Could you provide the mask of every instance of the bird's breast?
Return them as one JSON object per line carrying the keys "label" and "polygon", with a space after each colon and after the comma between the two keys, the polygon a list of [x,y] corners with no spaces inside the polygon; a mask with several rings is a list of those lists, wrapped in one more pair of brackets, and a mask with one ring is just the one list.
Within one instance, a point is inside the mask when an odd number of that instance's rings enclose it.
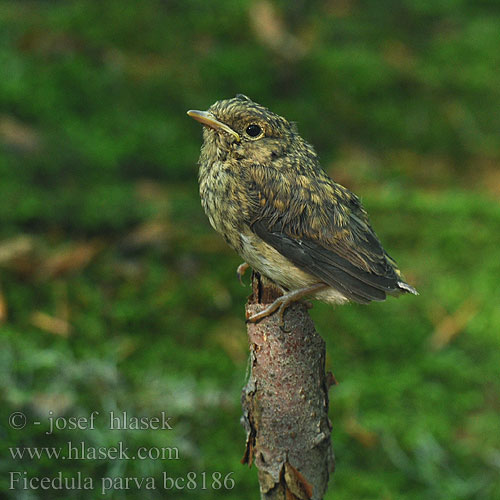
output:
{"label": "bird's breast", "polygon": [[200,195],[203,208],[213,228],[223,236],[228,244],[239,252],[241,243],[239,234],[249,214],[248,205],[248,200],[234,167],[227,162],[216,162],[208,166],[200,168]]}

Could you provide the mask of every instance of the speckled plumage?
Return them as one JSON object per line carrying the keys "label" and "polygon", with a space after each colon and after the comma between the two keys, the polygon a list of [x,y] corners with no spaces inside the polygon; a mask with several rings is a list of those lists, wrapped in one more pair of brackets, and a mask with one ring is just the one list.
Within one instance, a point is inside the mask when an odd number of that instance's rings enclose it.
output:
{"label": "speckled plumage", "polygon": [[[242,95],[216,102],[207,112],[190,111],[190,116],[204,123],[204,139],[199,162],[199,177],[202,205],[212,225],[250,266],[286,290],[291,291],[319,283],[328,285],[314,294],[315,298],[333,303],[342,303],[349,300],[361,303],[384,300],[387,294],[396,295],[406,292],[417,293],[412,287],[404,282],[394,260],[386,253],[370,225],[367,214],[356,195],[332,180],[321,168],[315,150],[300,137],[295,125]],[[261,132],[258,136],[252,136],[259,128]]]}

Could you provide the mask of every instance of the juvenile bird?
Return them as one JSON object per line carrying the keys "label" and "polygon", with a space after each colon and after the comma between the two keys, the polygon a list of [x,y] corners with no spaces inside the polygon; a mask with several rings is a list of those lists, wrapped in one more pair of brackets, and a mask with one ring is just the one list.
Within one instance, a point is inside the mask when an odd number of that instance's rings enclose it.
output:
{"label": "juvenile bird", "polygon": [[334,181],[322,170],[313,147],[301,138],[295,124],[239,93],[235,98],[218,101],[206,111],[189,110],[188,115],[204,125],[203,142],[199,163],[199,180],[202,205],[211,224],[251,267],[282,288],[285,294],[261,312],[247,319],[256,322],[279,309],[281,314],[290,303],[307,295],[329,303],[340,304],[351,301],[363,304],[386,299],[386,295],[417,294],[416,290],[404,281],[394,260],[386,253],[371,226],[367,214],[356,195]]}

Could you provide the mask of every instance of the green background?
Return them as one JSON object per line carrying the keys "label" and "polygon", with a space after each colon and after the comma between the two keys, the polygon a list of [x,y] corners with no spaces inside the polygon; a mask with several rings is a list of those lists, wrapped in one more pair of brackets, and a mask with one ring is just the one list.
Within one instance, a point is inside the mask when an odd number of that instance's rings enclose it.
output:
{"label": "green background", "polygon": [[[167,498],[258,498],[257,471],[240,465],[245,437],[240,422],[240,391],[245,382],[248,352],[243,307],[250,289],[241,287],[234,275],[240,260],[210,227],[199,204],[196,164],[201,143],[201,126],[184,115],[187,109],[207,109],[214,101],[243,93],[299,124],[300,134],[315,146],[329,175],[361,196],[380,239],[420,294],[366,306],[351,305],[337,308],[315,303],[311,313],[328,349],[327,365],[340,383],[331,389],[330,414],[337,465],[326,499],[437,500],[500,499],[500,8],[497,0],[264,1],[0,1],[0,493],[9,498],[99,498],[100,477],[155,476],[185,477],[188,472],[232,474],[236,486],[230,491],[173,491]],[[178,447],[180,460],[12,460],[9,446],[63,446],[69,440],[93,446]],[[27,471],[29,476],[82,475],[94,478],[95,491],[9,491],[9,471]],[[110,431],[106,424],[109,411],[155,416],[164,410],[174,423],[172,431]],[[48,411],[57,416],[89,416],[92,411],[101,412],[95,430],[61,430],[46,436]],[[147,491],[134,488],[109,491],[105,498],[165,498],[165,490]],[[8,417],[13,411],[24,411],[29,423],[23,431],[9,428]]]}

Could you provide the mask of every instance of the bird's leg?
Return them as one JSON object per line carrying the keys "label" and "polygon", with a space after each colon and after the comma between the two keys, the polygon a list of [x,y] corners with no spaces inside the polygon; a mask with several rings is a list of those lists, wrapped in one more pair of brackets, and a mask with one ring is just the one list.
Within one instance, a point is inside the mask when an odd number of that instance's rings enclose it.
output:
{"label": "bird's leg", "polygon": [[255,323],[266,317],[267,317],[278,311],[280,315],[280,326],[284,327],[284,313],[287,307],[292,303],[297,301],[306,296],[324,289],[329,286],[321,282],[316,284],[291,291],[277,298],[274,302],[270,304],[263,310],[247,318],[247,321]]}
{"label": "bird's leg", "polygon": [[243,276],[248,268],[250,267],[248,263],[244,262],[243,263],[239,265],[236,271],[239,281],[242,286],[245,286],[242,280]]}

